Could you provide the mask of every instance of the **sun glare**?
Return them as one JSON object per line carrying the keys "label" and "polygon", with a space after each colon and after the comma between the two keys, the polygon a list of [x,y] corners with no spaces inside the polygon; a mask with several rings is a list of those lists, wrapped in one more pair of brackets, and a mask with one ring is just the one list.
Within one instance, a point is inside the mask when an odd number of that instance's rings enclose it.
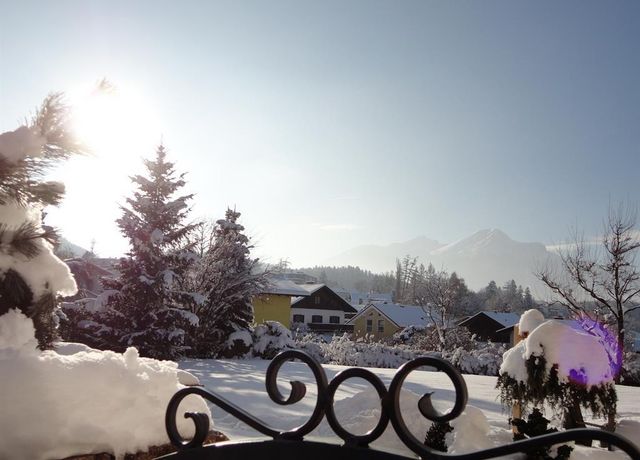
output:
{"label": "sun glare", "polygon": [[74,106],[73,124],[77,137],[83,142],[98,156],[120,157],[133,150],[138,150],[138,155],[142,153],[139,149],[158,143],[160,132],[157,128],[153,115],[139,95],[135,92],[119,86],[115,87],[103,82],[92,91],[78,98]]}

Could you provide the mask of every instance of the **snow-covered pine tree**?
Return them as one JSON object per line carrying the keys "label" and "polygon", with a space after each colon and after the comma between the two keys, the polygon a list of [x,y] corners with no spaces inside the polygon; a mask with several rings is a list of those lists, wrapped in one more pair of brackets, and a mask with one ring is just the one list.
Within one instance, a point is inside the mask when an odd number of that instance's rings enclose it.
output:
{"label": "snow-covered pine tree", "polygon": [[194,307],[193,311],[201,321],[192,337],[194,354],[200,357],[212,357],[219,356],[230,357],[244,354],[250,349],[252,342],[250,329],[254,318],[253,314],[252,297],[259,292],[266,282],[264,272],[258,272],[258,259],[250,258],[250,250],[254,247],[250,244],[250,240],[244,233],[244,227],[237,222],[241,214],[235,210],[227,209],[225,219],[218,220],[214,229],[214,242],[200,262],[196,275],[199,290],[203,295],[202,302]]}
{"label": "snow-covered pine tree", "polygon": [[130,250],[117,266],[120,276],[117,280],[105,280],[105,289],[115,291],[106,298],[104,308],[94,308],[96,314],[93,321],[83,325],[101,337],[101,343],[92,344],[121,351],[130,346],[135,346],[143,356],[167,359],[175,358],[184,352],[186,328],[197,324],[197,317],[185,307],[194,298],[182,289],[182,283],[195,257],[186,241],[196,224],[185,224],[189,209],[187,203],[193,195],[173,196],[185,185],[184,174],[176,175],[173,163],[167,161],[165,148],[160,144],[154,160],[145,160],[148,177],[137,175],[131,178],[137,189],[122,209],[123,215],[117,222],[123,235],[129,240]]}
{"label": "snow-covered pine tree", "polygon": [[76,292],[76,285],[68,268],[52,251],[52,242],[57,238],[53,228],[42,225],[42,210],[46,205],[58,205],[64,194],[63,183],[43,181],[43,176],[49,168],[72,155],[85,152],[84,147],[76,141],[68,127],[69,109],[64,103],[62,94],[52,94],[47,97],[33,118],[18,129],[0,134],[0,316],[17,307],[33,321],[40,350],[50,348],[56,336],[55,312],[58,294],[71,295]]}

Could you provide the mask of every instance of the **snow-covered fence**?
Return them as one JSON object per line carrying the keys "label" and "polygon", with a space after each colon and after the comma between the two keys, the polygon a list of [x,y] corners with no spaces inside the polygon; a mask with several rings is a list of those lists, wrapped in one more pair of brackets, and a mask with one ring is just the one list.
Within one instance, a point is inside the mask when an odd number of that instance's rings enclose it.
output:
{"label": "snow-covered fence", "polygon": [[[309,355],[297,350],[288,350],[275,357],[267,369],[266,381],[267,395],[278,405],[292,405],[301,401],[307,392],[306,385],[299,381],[290,381],[291,391],[287,397],[283,396],[277,386],[278,373],[284,363],[295,358],[310,367],[317,387],[315,405],[307,421],[299,427],[284,431],[265,424],[258,417],[231,403],[221,395],[200,387],[192,387],[179,390],[170,401],[165,418],[168,436],[179,452],[162,458],[168,460],[186,460],[224,458],[250,458],[296,460],[300,458],[315,459],[370,459],[402,460],[408,458],[399,454],[377,451],[368,446],[383,434],[390,422],[395,432],[404,445],[420,457],[438,459],[446,456],[413,435],[403,417],[400,399],[403,384],[411,372],[425,366],[437,369],[445,373],[453,384],[455,396],[454,407],[446,414],[439,413],[431,403],[431,392],[422,396],[417,403],[420,413],[433,422],[447,423],[464,414],[467,401],[467,388],[465,380],[456,368],[446,361],[431,357],[416,358],[400,367],[387,388],[380,378],[370,371],[362,368],[350,368],[339,373],[329,382],[322,366]],[[604,430],[578,429],[543,435],[488,449],[456,455],[446,455],[447,458],[484,459],[501,457],[510,454],[527,452],[537,448],[570,441],[600,440],[624,450],[632,459],[640,459],[640,450],[626,438]],[[363,379],[373,386],[379,398],[380,416],[375,427],[365,434],[354,434],[338,420],[334,406],[334,396],[342,383],[353,378]],[[267,440],[232,442],[216,445],[202,446],[209,429],[209,417],[195,413],[178,414],[178,408],[183,399],[193,394],[199,395],[271,439]],[[344,441],[343,445],[305,440],[306,436],[319,426],[325,417],[333,432]],[[182,415],[191,419],[195,427],[195,434],[191,440],[185,440],[179,432],[177,422],[183,419]]]}

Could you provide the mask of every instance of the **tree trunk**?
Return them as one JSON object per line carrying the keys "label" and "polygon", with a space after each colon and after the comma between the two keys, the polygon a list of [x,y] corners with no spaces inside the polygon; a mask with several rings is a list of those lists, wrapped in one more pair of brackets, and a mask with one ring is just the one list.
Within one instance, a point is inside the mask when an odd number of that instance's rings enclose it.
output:
{"label": "tree trunk", "polygon": [[621,379],[623,362],[624,354],[624,342],[625,338],[624,323],[623,317],[619,315],[617,323],[617,342],[618,340],[616,351],[616,366],[614,380],[615,384],[619,384]]}
{"label": "tree trunk", "polygon": [[[581,411],[580,407],[579,402],[573,402],[572,405],[565,407],[563,418],[563,428],[565,429],[582,428],[586,427]],[[592,446],[592,441],[576,441],[577,444],[588,446]]]}

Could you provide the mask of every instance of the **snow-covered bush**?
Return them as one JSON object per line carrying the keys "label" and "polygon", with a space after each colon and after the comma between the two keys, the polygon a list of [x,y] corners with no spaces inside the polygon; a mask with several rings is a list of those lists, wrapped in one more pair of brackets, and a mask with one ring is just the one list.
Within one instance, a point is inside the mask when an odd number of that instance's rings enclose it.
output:
{"label": "snow-covered bush", "polygon": [[424,333],[426,329],[426,326],[420,325],[411,325],[406,327],[400,331],[395,333],[392,338],[394,343],[399,344],[406,344],[411,343],[414,337],[415,336],[421,333]]}
{"label": "snow-covered bush", "polygon": [[307,324],[303,322],[292,322],[291,325],[290,330],[295,334],[304,334],[309,332],[309,328]]}
{"label": "snow-covered bush", "polygon": [[625,385],[636,386],[640,386],[640,353],[634,352],[627,352],[625,354],[623,367],[621,375],[621,383]]}
{"label": "snow-covered bush", "polygon": [[322,363],[327,363],[325,356],[325,351],[327,343],[325,339],[320,335],[309,332],[305,333],[300,333],[294,332],[293,336],[296,349],[306,352],[319,362]]}
{"label": "snow-covered bush", "polygon": [[[150,446],[166,444],[168,440],[164,426],[164,413],[169,400],[181,386],[177,363],[140,358],[135,348],[129,348],[122,354],[109,351],[99,351],[80,344],[63,344],[58,350],[37,351],[32,321],[16,310],[11,310],[0,318],[0,375],[3,381],[0,398],[0,459],[51,459],[91,453],[108,452],[117,456],[147,450]],[[184,403],[185,410],[209,413],[207,406],[201,398],[188,398]],[[178,426],[185,436],[192,434],[193,423],[178,417]]]}
{"label": "snow-covered bush", "polygon": [[550,320],[538,326],[530,332],[526,338],[504,354],[497,385],[501,392],[502,404],[510,406],[518,402],[525,413],[532,407],[548,403],[554,408],[563,410],[564,427],[584,426],[581,407],[591,411],[595,417],[605,417],[610,428],[614,427],[617,397],[614,382],[614,376],[607,353],[597,337],[575,329],[560,321]]}
{"label": "snow-covered bush", "polygon": [[457,349],[452,353],[444,354],[444,358],[448,360],[463,373],[469,374],[482,375],[497,376],[503,360],[502,356],[505,351],[505,347],[500,344],[487,343],[483,344],[479,344],[479,347],[471,350],[467,350],[461,347]]}
{"label": "snow-covered bush", "polygon": [[101,315],[104,311],[110,296],[114,295],[118,292],[114,290],[108,290],[102,292],[93,298],[84,298],[69,302],[62,302],[58,311],[59,321],[59,330],[61,338],[66,342],[83,343],[93,348],[101,349],[108,348],[109,337],[113,335],[112,328],[106,325],[101,323]]}
{"label": "snow-covered bush", "polygon": [[271,359],[276,356],[279,352],[289,349],[295,348],[295,344],[292,337],[290,330],[277,321],[267,321],[256,326],[253,332],[253,350],[254,356],[266,359]]}
{"label": "snow-covered bush", "polygon": [[325,346],[325,361],[329,363],[351,366],[391,368],[396,368],[419,355],[404,347],[388,345],[378,342],[370,342],[361,340],[355,341],[351,340],[346,333],[342,336],[336,336]]}
{"label": "snow-covered bush", "polygon": [[453,351],[459,348],[467,350],[473,350],[476,346],[475,338],[466,327],[457,327],[449,328],[444,335],[444,345],[441,339],[440,334],[436,328],[417,326],[410,326],[394,335],[393,340],[396,343],[402,343],[411,347],[412,349],[423,352],[438,351]]}

